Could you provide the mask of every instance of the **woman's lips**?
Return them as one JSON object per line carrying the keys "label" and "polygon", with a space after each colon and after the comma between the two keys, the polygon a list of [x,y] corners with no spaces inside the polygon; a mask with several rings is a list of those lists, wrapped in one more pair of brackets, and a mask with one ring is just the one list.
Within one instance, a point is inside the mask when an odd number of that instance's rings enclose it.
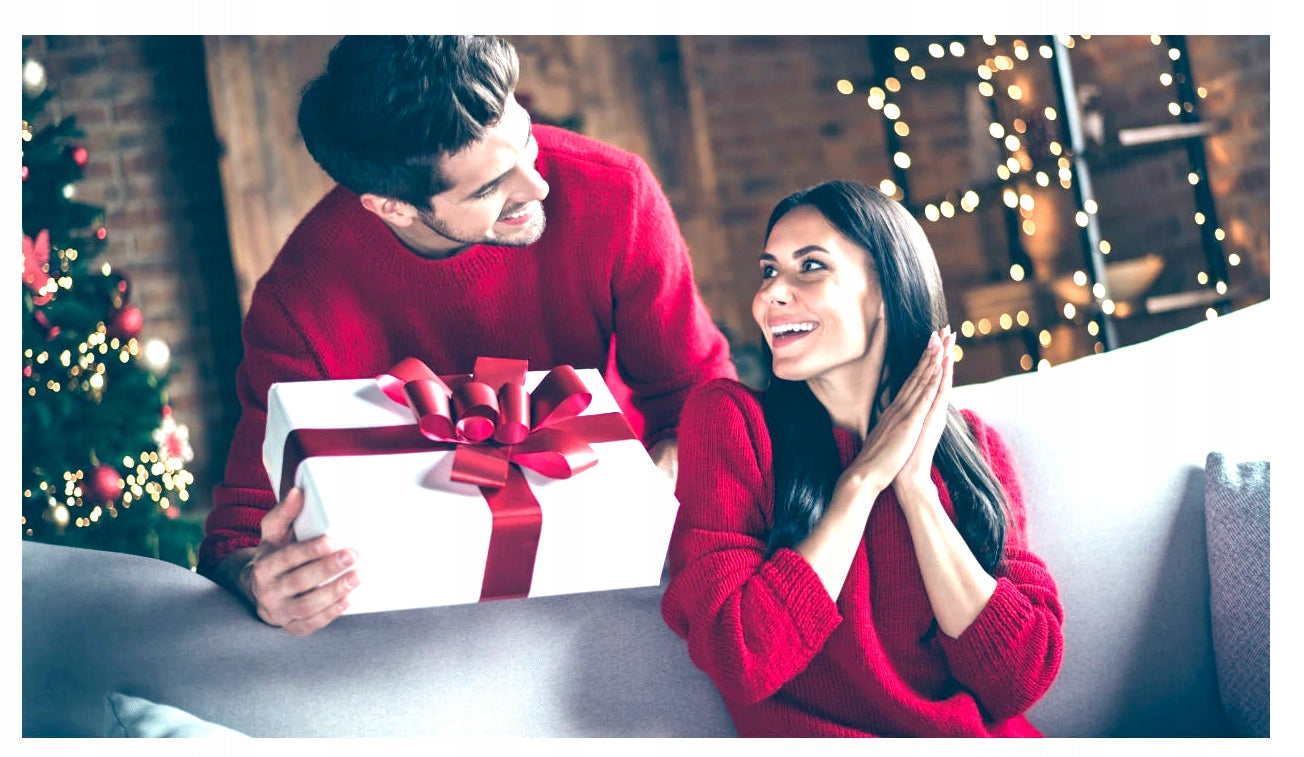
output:
{"label": "woman's lips", "polygon": [[772,348],[790,345],[812,334],[818,329],[818,325],[811,325],[807,328],[804,328],[784,331],[778,334],[771,333],[771,342]]}

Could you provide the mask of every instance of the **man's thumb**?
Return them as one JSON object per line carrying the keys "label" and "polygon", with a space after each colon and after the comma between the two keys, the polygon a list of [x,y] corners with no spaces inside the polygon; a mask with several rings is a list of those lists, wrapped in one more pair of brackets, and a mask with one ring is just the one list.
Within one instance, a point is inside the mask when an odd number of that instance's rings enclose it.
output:
{"label": "man's thumb", "polygon": [[264,516],[261,525],[262,538],[266,540],[283,541],[290,541],[291,530],[294,520],[302,511],[304,503],[304,497],[301,488],[295,487],[288,492],[285,498]]}

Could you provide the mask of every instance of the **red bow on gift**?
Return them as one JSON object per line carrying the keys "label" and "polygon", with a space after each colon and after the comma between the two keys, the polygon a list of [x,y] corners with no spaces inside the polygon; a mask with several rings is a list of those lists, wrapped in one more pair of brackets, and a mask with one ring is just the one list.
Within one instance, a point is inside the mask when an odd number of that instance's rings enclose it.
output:
{"label": "red bow on gift", "polygon": [[52,280],[46,270],[50,250],[48,230],[41,230],[35,240],[25,235],[23,237],[23,282],[33,294],[33,302],[37,305],[44,305],[51,299],[53,288],[49,286]]}
{"label": "red bow on gift", "polygon": [[450,479],[479,486],[500,487],[506,484],[510,465],[515,464],[552,478],[565,479],[596,465],[598,456],[582,435],[569,429],[593,400],[581,378],[569,364],[553,368],[530,394],[524,386],[528,363],[525,359],[477,358],[473,374],[443,380],[419,359],[406,358],[376,380],[387,397],[412,409],[421,433],[431,441],[456,443]]}

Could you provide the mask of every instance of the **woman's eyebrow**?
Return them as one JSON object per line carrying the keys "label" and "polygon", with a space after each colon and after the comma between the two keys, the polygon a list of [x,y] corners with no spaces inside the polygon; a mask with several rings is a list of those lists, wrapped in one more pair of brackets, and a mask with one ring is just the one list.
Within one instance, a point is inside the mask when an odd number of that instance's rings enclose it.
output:
{"label": "woman's eyebrow", "polygon": [[[823,252],[827,254],[828,250],[818,245],[807,245],[792,252],[791,257],[795,259],[811,252]],[[777,258],[773,255],[767,252],[762,252],[759,257],[759,260],[777,262]]]}

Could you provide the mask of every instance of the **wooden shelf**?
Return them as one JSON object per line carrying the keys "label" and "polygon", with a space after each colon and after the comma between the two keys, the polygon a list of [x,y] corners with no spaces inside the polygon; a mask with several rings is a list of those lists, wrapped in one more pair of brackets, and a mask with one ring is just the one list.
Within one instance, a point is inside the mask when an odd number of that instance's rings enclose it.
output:
{"label": "wooden shelf", "polygon": [[1183,147],[1191,142],[1224,132],[1231,127],[1224,118],[1205,121],[1120,129],[1113,140],[1104,145],[1092,144],[1085,149],[1084,156],[1098,168],[1110,168],[1129,164],[1138,159],[1165,154],[1176,148]]}
{"label": "wooden shelf", "polygon": [[1198,139],[1213,135],[1226,130],[1229,126],[1225,121],[1213,120],[1209,121],[1190,122],[1121,129],[1117,132],[1118,144],[1124,147]]}

